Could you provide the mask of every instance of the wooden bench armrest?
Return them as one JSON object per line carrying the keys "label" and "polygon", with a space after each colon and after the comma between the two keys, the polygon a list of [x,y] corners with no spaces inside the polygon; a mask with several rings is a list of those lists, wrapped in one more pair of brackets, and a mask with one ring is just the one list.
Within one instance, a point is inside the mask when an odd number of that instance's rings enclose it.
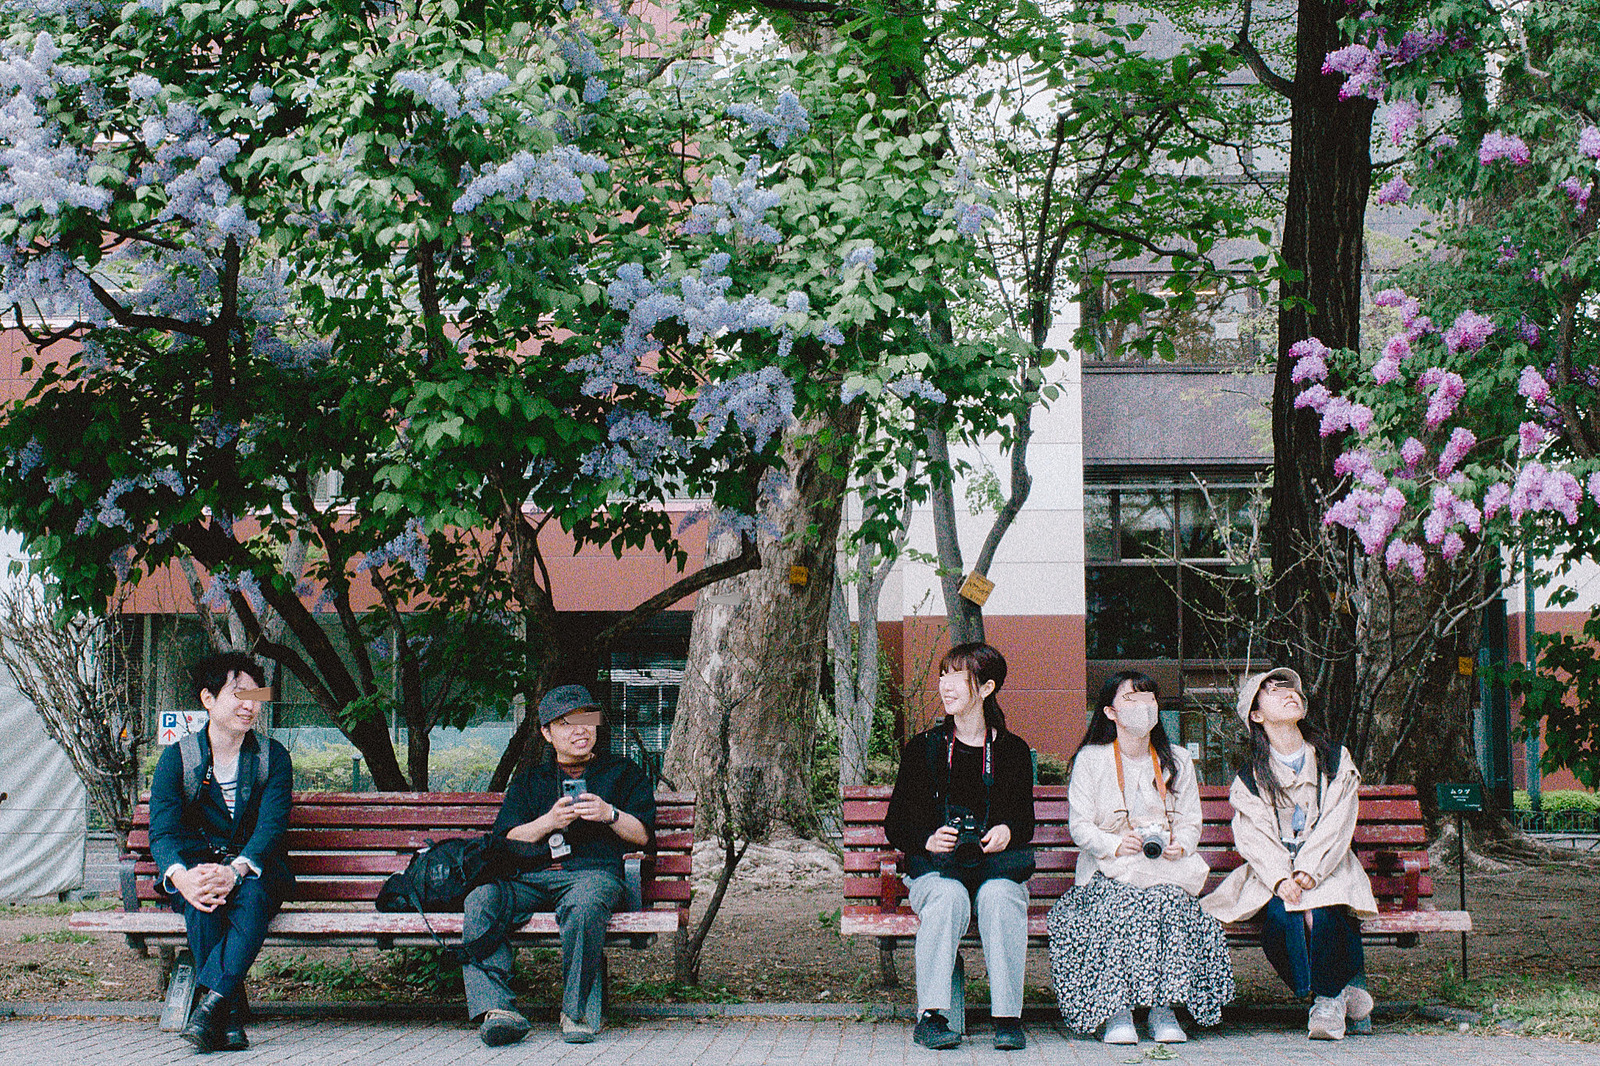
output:
{"label": "wooden bench armrest", "polygon": [[629,856],[624,859],[624,878],[623,911],[639,911],[644,909],[643,896],[644,864],[648,862],[653,876],[654,861],[648,856]]}
{"label": "wooden bench armrest", "polygon": [[138,911],[141,905],[137,890],[136,866],[137,856],[130,852],[119,855],[119,868],[120,888],[124,912]]}
{"label": "wooden bench armrest", "polygon": [[1408,855],[1403,859],[1404,885],[1403,910],[1409,912],[1418,910],[1419,888],[1422,866],[1420,858]]}
{"label": "wooden bench armrest", "polygon": [[896,913],[899,908],[899,900],[907,896],[908,892],[898,872],[898,861],[893,857],[882,857],[880,861],[879,909],[883,913]]}

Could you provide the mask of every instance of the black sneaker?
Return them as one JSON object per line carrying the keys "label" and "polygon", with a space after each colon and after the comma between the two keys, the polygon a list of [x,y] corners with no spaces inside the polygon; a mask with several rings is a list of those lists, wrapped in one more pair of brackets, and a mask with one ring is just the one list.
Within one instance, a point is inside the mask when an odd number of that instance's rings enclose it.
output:
{"label": "black sneaker", "polygon": [[961,1036],[951,1030],[944,1015],[936,1010],[930,1009],[924,1011],[914,1028],[913,1036],[915,1043],[930,1049],[943,1050],[957,1047],[961,1041]]}
{"label": "black sneaker", "polygon": [[1020,1050],[1026,1047],[1026,1039],[1020,1018],[993,1018],[994,1030],[993,1045],[996,1050]]}
{"label": "black sneaker", "polygon": [[485,1012],[480,1027],[480,1038],[485,1045],[492,1047],[504,1046],[521,1041],[532,1027],[525,1017],[515,1010],[503,1009],[492,1009]]}

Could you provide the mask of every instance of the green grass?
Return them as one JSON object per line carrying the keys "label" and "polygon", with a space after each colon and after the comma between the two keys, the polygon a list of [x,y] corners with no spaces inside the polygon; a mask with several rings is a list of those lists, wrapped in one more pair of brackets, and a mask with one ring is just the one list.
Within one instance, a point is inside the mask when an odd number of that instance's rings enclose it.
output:
{"label": "green grass", "polygon": [[1600,990],[1583,986],[1569,977],[1499,976],[1463,982],[1457,981],[1453,967],[1440,982],[1441,997],[1452,1005],[1478,1011],[1482,1014],[1481,1026],[1490,1029],[1510,1029],[1522,1035],[1554,1037],[1589,1043],[1600,1043]]}
{"label": "green grass", "polygon": [[80,933],[70,930],[55,930],[40,934],[25,934],[19,937],[19,943],[35,943],[41,941],[60,944],[84,944],[94,942],[97,938],[92,935]]}
{"label": "green grass", "polygon": [[620,1002],[712,1003],[739,1003],[744,1002],[739,996],[723,986],[691,985],[671,980],[639,981],[614,984],[610,990],[613,998]]}

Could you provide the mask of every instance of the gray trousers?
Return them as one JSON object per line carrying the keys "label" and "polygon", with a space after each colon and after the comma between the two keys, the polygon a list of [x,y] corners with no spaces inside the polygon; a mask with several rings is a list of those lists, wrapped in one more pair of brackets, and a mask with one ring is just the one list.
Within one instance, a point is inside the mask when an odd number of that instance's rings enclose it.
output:
{"label": "gray trousers", "polygon": [[1028,942],[1028,894],[1026,886],[1002,877],[983,881],[974,897],[961,882],[932,871],[909,881],[909,903],[921,920],[915,943],[915,958],[918,1010],[951,1010],[951,982],[960,942],[969,927],[975,898],[979,930],[990,987],[991,1016],[999,1018],[1019,1018],[1023,1002],[1025,965]]}
{"label": "gray trousers", "polygon": [[[608,920],[624,889],[621,879],[609,870],[546,870],[520,873],[516,878],[477,887],[466,897],[462,941],[467,944],[496,926],[508,929],[522,925],[536,912],[553,910],[560,930],[564,984],[563,1013],[574,1019],[583,1019],[590,992],[600,974]],[[465,964],[463,975],[470,1019],[476,1019],[489,1009],[514,1009],[514,996],[510,985],[515,953],[504,939],[482,962]]]}

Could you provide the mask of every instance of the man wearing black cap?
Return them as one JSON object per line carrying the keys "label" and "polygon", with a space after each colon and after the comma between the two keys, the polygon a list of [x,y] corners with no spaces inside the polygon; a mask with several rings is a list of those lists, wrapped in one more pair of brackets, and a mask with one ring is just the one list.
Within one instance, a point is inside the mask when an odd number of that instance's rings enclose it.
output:
{"label": "man wearing black cap", "polygon": [[475,888],[465,900],[463,942],[494,947],[483,959],[463,966],[470,1019],[480,1022],[480,1038],[491,1047],[521,1041],[531,1025],[515,1008],[510,982],[514,954],[505,936],[537,911],[554,910],[560,929],[565,987],[561,1019],[564,1039],[571,1044],[592,1041],[600,1018],[587,1015],[587,1003],[599,975],[608,919],[623,890],[623,855],[650,842],[655,815],[653,786],[645,772],[628,759],[597,750],[601,712],[585,687],[567,684],[547,692],[537,708],[542,734],[550,749],[539,762],[524,766],[512,780],[493,830],[518,871],[514,877]]}

